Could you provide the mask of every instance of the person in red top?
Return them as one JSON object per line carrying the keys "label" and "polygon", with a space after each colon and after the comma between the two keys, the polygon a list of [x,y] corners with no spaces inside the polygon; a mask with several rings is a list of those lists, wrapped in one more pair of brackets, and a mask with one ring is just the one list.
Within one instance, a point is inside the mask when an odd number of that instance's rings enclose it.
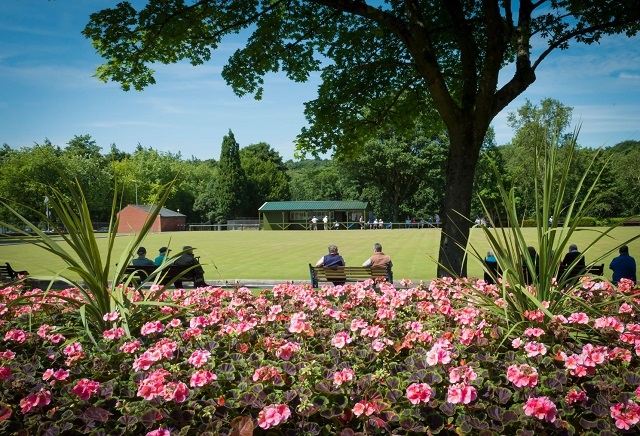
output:
{"label": "person in red top", "polygon": [[383,268],[388,265],[392,266],[392,262],[390,257],[382,252],[382,247],[380,243],[375,243],[373,247],[374,254],[361,265],[367,267],[374,267],[378,268],[382,267]]}

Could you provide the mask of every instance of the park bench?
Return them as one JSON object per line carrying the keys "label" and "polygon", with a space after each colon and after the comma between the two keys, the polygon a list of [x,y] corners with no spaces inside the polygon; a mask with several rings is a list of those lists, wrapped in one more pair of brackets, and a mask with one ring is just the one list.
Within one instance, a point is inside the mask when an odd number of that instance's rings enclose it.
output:
{"label": "park bench", "polygon": [[[604,272],[604,263],[599,265],[593,265],[587,266],[582,274],[590,276],[603,276]],[[557,276],[557,278],[562,278],[565,273],[566,268],[564,266],[560,265]]]}
{"label": "park bench", "polygon": [[0,264],[0,281],[13,281],[18,280],[20,276],[26,276],[29,274],[28,271],[15,271],[7,261],[4,265]]}
{"label": "park bench", "polygon": [[317,267],[309,264],[311,283],[313,287],[318,287],[319,282],[336,282],[336,283],[361,281],[369,279],[384,278],[390,283],[393,283],[393,278],[391,264],[385,267],[379,268],[356,266],[343,266],[330,268],[328,267]]}
{"label": "park bench", "polygon": [[195,285],[196,280],[195,271],[188,266],[169,265],[158,271],[159,267],[154,265],[144,266],[129,265],[125,270],[125,274],[134,276],[140,283],[149,282],[157,282],[160,284],[166,285],[175,279],[174,283],[177,288],[182,287],[182,282],[191,282]]}

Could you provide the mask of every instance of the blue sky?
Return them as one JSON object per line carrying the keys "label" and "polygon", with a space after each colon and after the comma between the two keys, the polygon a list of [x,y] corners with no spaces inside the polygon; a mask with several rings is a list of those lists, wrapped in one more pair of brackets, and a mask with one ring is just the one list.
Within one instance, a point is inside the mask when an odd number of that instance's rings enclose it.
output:
{"label": "blue sky", "polygon": [[[99,0],[51,1],[47,0],[0,0],[0,143],[16,148],[41,143],[47,138],[56,145],[64,146],[75,135],[89,134],[106,153],[112,143],[124,151],[133,151],[138,143],[162,151],[180,152],[184,158],[219,159],[222,138],[231,129],[241,147],[262,141],[268,143],[286,159],[293,158],[295,137],[306,123],[303,113],[303,103],[315,98],[318,82],[317,75],[308,83],[298,84],[281,75],[267,76],[263,100],[257,101],[250,96],[236,97],[220,76],[222,67],[236,46],[226,43],[208,64],[196,67],[185,64],[156,67],[156,83],[142,91],[123,92],[117,83],[102,83],[92,76],[101,59],[80,32],[86,24],[90,13],[114,5],[115,1]],[[567,51],[550,56],[537,72],[538,80],[494,120],[497,144],[510,141],[513,133],[506,123],[506,116],[523,104],[526,98],[535,103],[548,96],[574,108],[574,123],[583,122],[579,143],[586,146],[613,145],[624,140],[640,140],[640,38],[613,37],[602,41],[600,46],[573,46]]]}

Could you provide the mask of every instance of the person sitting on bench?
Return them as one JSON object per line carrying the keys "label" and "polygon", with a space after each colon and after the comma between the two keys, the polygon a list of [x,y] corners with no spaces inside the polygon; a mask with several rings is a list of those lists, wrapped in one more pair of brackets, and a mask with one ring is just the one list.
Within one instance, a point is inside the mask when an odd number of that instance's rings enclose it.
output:
{"label": "person sitting on bench", "polygon": [[137,251],[138,258],[136,258],[132,260],[132,264],[135,266],[153,266],[154,262],[150,259],[146,258],[146,251],[145,247],[140,246]]}
{"label": "person sitting on bench", "polygon": [[[328,246],[328,254],[319,259],[316,264],[317,267],[335,268],[341,266],[345,266],[346,264],[342,256],[338,254],[338,247],[332,244]],[[344,282],[333,282],[334,286],[343,285],[346,283]]]}
{"label": "person sitting on bench", "polygon": [[380,243],[375,243],[373,247],[373,255],[362,264],[363,267],[382,268],[388,267],[386,265],[392,266],[392,262],[390,257],[382,252],[382,247]]}
{"label": "person sitting on bench", "polygon": [[[190,246],[184,246],[182,255],[177,258],[173,265],[188,267],[195,266],[195,268],[191,269],[189,273],[195,275],[194,286],[197,287],[204,287],[208,286],[204,279],[204,270],[195,257],[193,253],[193,248]],[[175,283],[176,287],[182,287],[182,281],[178,279]]]}

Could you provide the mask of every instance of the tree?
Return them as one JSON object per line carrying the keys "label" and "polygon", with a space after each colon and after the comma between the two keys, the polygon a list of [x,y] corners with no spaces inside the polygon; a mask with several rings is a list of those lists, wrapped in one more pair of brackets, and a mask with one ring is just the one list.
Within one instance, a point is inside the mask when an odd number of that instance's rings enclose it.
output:
{"label": "tree", "polygon": [[[495,116],[534,82],[536,69],[554,50],[567,48],[571,42],[590,44],[609,34],[626,33],[629,37],[637,33],[640,20],[640,0],[605,1],[563,0],[556,1],[508,0],[414,0],[377,2],[362,0],[278,0],[260,1],[230,0],[224,3],[203,0],[186,5],[184,1],[151,0],[138,12],[127,1],[93,14],[83,32],[107,61],[96,70],[98,79],[119,81],[124,89],[141,89],[155,82],[151,63],[173,63],[188,59],[194,66],[208,61],[224,36],[246,30],[252,32],[245,47],[235,52],[223,70],[223,76],[239,96],[249,93],[261,98],[264,74],[284,70],[290,79],[304,82],[312,71],[323,70],[318,99],[307,103],[305,112],[311,126],[299,137],[299,149],[317,152],[334,148],[337,153],[352,154],[385,123],[398,129],[412,129],[416,118],[431,126],[435,109],[450,137],[444,206],[444,230],[441,242],[439,276],[449,271],[466,274],[464,250],[470,232],[466,221],[470,211],[475,169],[485,134]],[[511,76],[499,85],[499,74]]]}
{"label": "tree", "polygon": [[224,136],[221,148],[221,154],[218,166],[218,173],[215,179],[213,194],[215,201],[215,207],[216,219],[220,218],[226,220],[239,216],[243,210],[243,206],[246,199],[246,177],[240,161],[239,149],[239,145],[236,141],[232,131],[230,129],[228,135]]}
{"label": "tree", "polygon": [[419,193],[421,185],[425,178],[425,173],[430,163],[425,152],[430,142],[418,130],[413,138],[406,139],[389,132],[367,142],[366,147],[366,153],[362,153],[356,158],[355,163],[347,162],[341,165],[346,173],[359,184],[363,198],[367,198],[374,203],[374,213],[386,221],[398,222],[405,214],[410,214],[415,217],[415,207],[414,197]]}
{"label": "tree", "polygon": [[240,161],[246,177],[247,189],[247,199],[243,216],[257,216],[259,207],[266,201],[288,201],[291,197],[289,184],[290,180],[280,154],[265,143],[260,143],[250,145],[240,150]]}

